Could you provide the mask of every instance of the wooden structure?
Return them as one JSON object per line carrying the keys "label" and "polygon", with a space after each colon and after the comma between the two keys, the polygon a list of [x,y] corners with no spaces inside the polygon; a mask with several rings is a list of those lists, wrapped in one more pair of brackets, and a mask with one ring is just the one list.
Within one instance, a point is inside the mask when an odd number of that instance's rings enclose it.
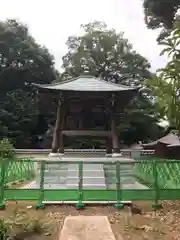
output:
{"label": "wooden structure", "polygon": [[155,150],[155,156],[162,158],[169,158],[180,159],[180,142],[179,138],[176,134],[170,133],[165,136],[153,142],[146,144],[142,144],[143,148],[146,150]]}
{"label": "wooden structure", "polygon": [[[111,154],[112,152],[117,154],[120,153],[119,141],[119,137],[116,125],[117,119],[123,111],[125,107],[133,97],[137,95],[138,89],[122,85],[118,85],[92,76],[85,75],[58,83],[44,85],[34,84],[39,90],[41,94],[51,93],[58,100],[57,115],[52,146],[52,153],[64,153],[64,147],[63,140],[64,136],[96,136],[106,138],[107,148],[107,153]],[[104,129],[96,130],[98,123],[98,118],[104,122]],[[76,122],[74,129],[70,129],[69,124],[71,121]]]}

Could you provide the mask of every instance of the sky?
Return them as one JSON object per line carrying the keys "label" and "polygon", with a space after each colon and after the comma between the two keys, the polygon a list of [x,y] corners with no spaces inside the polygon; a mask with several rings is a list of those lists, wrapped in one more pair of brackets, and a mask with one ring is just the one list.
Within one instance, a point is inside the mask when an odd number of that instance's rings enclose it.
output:
{"label": "sky", "polygon": [[37,41],[39,43],[46,46],[50,51],[54,55],[57,69],[60,70],[62,62],[62,57],[67,51],[66,41],[69,35],[75,35],[80,33],[80,25],[96,20],[105,21],[109,28],[114,28],[118,31],[123,31],[125,37],[129,39],[130,43],[132,43],[135,50],[148,59],[151,64],[153,71],[164,66],[166,62],[166,58],[158,56],[161,50],[156,41],[158,31],[148,30],[144,22],[144,17],[142,5],[142,0],[65,0],[15,0],[7,0],[1,2],[1,9],[0,20],[4,20],[8,18],[15,18],[28,25],[30,32]]}

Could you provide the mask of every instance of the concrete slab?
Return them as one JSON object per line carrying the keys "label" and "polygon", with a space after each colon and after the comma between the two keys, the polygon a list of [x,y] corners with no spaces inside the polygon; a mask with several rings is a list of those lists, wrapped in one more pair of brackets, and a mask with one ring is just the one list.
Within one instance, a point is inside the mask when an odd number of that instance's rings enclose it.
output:
{"label": "concrete slab", "polygon": [[109,222],[107,217],[105,216],[68,216],[70,217],[66,217],[63,227],[60,234],[59,240],[115,240],[114,234],[113,233]]}

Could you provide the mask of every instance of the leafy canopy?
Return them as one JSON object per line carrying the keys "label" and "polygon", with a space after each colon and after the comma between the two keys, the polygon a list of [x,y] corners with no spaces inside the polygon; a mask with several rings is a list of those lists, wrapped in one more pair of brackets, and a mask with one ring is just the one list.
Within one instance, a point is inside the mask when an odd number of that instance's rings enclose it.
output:
{"label": "leafy canopy", "polygon": [[149,62],[143,57],[135,51],[133,49],[131,44],[123,36],[122,32],[118,33],[113,29],[108,29],[105,23],[96,21],[82,26],[84,33],[82,36],[70,36],[67,42],[68,52],[63,58],[64,77],[71,76],[78,76],[86,71],[87,71],[94,76],[99,76],[108,81],[114,80],[116,83],[120,83],[130,85],[141,85],[145,79],[149,78],[150,74],[149,70],[150,66]]}
{"label": "leafy canopy", "polygon": [[164,49],[161,54],[168,54],[169,59],[170,59],[165,68],[159,70],[159,76],[155,77],[151,82],[150,85],[155,95],[156,101],[157,109],[167,117],[169,121],[171,126],[176,128],[179,132],[180,130],[180,80],[179,82],[180,76],[180,27],[178,27],[178,28],[174,30],[168,38],[163,41],[161,41],[161,44],[164,45]]}
{"label": "leafy canopy", "polygon": [[148,27],[152,29],[160,28],[161,32],[158,38],[158,41],[165,38],[165,37],[169,36],[170,32],[173,28],[173,26],[180,18],[178,10],[180,9],[180,1],[178,0],[144,0],[144,3],[145,21]]}
{"label": "leafy canopy", "polygon": [[167,29],[171,29],[173,26],[173,24],[177,16],[178,10],[180,7],[180,1],[178,0],[144,0],[144,3],[145,19],[148,27],[153,28],[159,28],[163,27]]}
{"label": "leafy canopy", "polygon": [[39,112],[36,97],[36,92],[31,87],[31,82],[40,83],[49,83],[53,81],[55,77],[54,63],[53,58],[45,47],[40,46],[29,33],[27,27],[21,23],[15,20],[8,20],[4,22],[0,22],[0,127],[0,136],[10,138],[14,142],[16,147],[27,147],[32,142],[32,138],[34,133],[33,130],[37,124],[37,120]]}
{"label": "leafy canopy", "polygon": [[142,96],[138,96],[127,108],[123,118],[119,118],[119,127],[121,138],[125,143],[129,144],[141,140],[146,140],[150,138],[154,139],[159,136],[160,130],[157,124],[160,117],[154,114],[155,109],[152,103],[149,99],[151,97],[145,84],[152,76],[151,72],[149,71],[150,65],[146,59],[134,50],[132,46],[127,39],[124,38],[122,32],[118,33],[113,29],[108,29],[105,23],[96,21],[91,23],[81,26],[84,32],[81,36],[70,36],[67,42],[68,50],[67,54],[63,57],[63,64],[64,72],[61,76],[62,80],[68,77],[74,77],[78,76],[86,71],[93,76],[101,77],[107,81],[112,81],[119,84],[123,84],[133,86],[141,86],[143,90]]}

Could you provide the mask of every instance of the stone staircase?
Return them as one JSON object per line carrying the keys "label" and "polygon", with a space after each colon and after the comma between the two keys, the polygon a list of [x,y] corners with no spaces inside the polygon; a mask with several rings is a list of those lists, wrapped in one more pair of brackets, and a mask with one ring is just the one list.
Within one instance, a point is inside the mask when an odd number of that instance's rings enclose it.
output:
{"label": "stone staircase", "polygon": [[[66,184],[65,184],[67,176],[67,166],[60,164],[49,164],[47,165],[46,166],[44,176],[44,188],[47,189],[53,188],[54,189],[66,189]],[[40,177],[38,173],[36,180],[36,182],[39,186],[40,181]]]}
{"label": "stone staircase", "polygon": [[[127,188],[129,186],[127,185],[132,185],[136,183],[136,180],[134,176],[133,175],[133,165],[126,164],[122,164],[120,170],[120,177],[121,185],[123,188]],[[111,189],[115,189],[116,187],[116,170],[115,165],[105,165],[104,168],[106,182],[107,188]]]}
{"label": "stone staircase", "polygon": [[[79,172],[78,165],[72,161],[67,164],[56,164],[54,163],[46,165],[44,177],[44,189],[78,189],[79,185]],[[107,164],[86,163],[83,164],[83,189],[116,189],[116,170],[115,165]],[[120,171],[121,184],[122,188],[133,189],[140,189],[146,187],[138,183],[133,173],[133,164],[121,164]],[[30,184],[28,188],[39,188],[40,182],[40,175],[38,171],[35,181],[31,184]]]}
{"label": "stone staircase", "polygon": [[[96,188],[106,188],[105,178],[104,173],[103,164],[83,164],[83,187],[84,189],[91,188],[95,189]],[[78,164],[70,164],[69,163],[68,168],[66,183],[67,188],[78,188],[79,180]]]}
{"label": "stone staircase", "polygon": [[[46,166],[44,177],[44,188],[47,189],[69,189],[78,188],[79,184],[79,175],[78,164],[69,163],[69,164],[64,165],[54,164],[50,164]],[[106,188],[106,185],[104,173],[103,164],[84,164],[83,167],[83,188],[88,189],[86,188],[91,188],[95,189],[98,188],[102,188],[100,189]],[[40,176],[38,172],[36,179],[36,184],[38,188],[40,184]]]}

